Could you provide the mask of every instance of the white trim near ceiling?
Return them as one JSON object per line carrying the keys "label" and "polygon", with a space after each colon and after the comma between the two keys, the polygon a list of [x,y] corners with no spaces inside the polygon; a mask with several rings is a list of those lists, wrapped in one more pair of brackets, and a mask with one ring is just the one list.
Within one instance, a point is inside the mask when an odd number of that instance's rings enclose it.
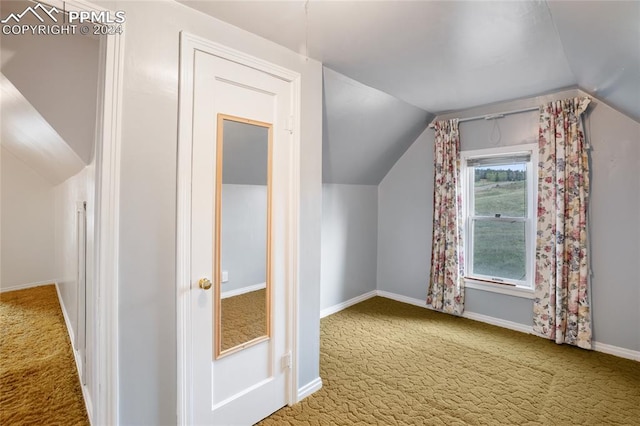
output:
{"label": "white trim near ceiling", "polygon": [[286,351],[291,353],[293,362],[289,373],[287,389],[287,401],[290,406],[298,401],[297,323],[298,319],[298,288],[299,278],[298,257],[299,253],[300,151],[301,74],[186,32],[180,32],[179,118],[178,131],[178,150],[176,250],[176,309],[177,343],[177,422],[181,425],[192,424],[193,415],[192,356],[191,306],[190,301],[191,284],[190,270],[191,248],[191,190],[193,94],[194,59],[197,50],[267,73],[292,84],[292,95],[293,125],[291,129],[293,139],[290,154],[290,167],[286,238],[286,282],[287,312]]}

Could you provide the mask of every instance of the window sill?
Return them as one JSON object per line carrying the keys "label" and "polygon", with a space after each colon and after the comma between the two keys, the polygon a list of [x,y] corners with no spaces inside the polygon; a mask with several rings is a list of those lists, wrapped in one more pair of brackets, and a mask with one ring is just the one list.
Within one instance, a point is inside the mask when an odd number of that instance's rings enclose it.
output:
{"label": "window sill", "polygon": [[472,278],[464,278],[465,282],[465,287],[485,291],[508,295],[518,297],[529,299],[534,299],[535,297],[533,289],[501,284],[487,282],[475,280]]}

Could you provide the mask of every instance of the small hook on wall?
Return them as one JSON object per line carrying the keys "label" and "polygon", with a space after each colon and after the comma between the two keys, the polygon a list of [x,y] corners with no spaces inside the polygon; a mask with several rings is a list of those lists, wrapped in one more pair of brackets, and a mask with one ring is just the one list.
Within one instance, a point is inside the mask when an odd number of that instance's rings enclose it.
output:
{"label": "small hook on wall", "polygon": [[497,119],[501,117],[492,117],[486,119],[492,119],[493,121],[493,126],[491,132],[489,136],[489,140],[494,146],[498,145],[501,139],[501,132]]}

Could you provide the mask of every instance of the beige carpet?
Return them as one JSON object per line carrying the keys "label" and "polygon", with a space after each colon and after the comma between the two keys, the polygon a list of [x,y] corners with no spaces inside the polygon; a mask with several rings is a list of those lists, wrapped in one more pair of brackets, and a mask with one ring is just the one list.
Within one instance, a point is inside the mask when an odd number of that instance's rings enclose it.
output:
{"label": "beige carpet", "polygon": [[295,406],[284,408],[263,421],[263,425],[594,425],[640,425],[640,363],[604,354],[556,344],[541,338],[377,297],[321,320],[321,375],[324,388]]}
{"label": "beige carpet", "polygon": [[0,294],[0,425],[89,425],[68,335],[54,285],[39,287]]}
{"label": "beige carpet", "polygon": [[221,345],[223,351],[234,347],[266,334],[266,290],[262,289],[223,299],[221,299],[222,332]]}

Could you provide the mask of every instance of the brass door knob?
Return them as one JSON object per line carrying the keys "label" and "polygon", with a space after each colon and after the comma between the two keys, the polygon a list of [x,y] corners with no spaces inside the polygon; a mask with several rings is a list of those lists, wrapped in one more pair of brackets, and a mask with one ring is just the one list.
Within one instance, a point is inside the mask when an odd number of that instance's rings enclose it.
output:
{"label": "brass door knob", "polygon": [[212,287],[212,283],[211,282],[208,278],[201,278],[198,283],[200,288],[207,290],[211,288]]}

